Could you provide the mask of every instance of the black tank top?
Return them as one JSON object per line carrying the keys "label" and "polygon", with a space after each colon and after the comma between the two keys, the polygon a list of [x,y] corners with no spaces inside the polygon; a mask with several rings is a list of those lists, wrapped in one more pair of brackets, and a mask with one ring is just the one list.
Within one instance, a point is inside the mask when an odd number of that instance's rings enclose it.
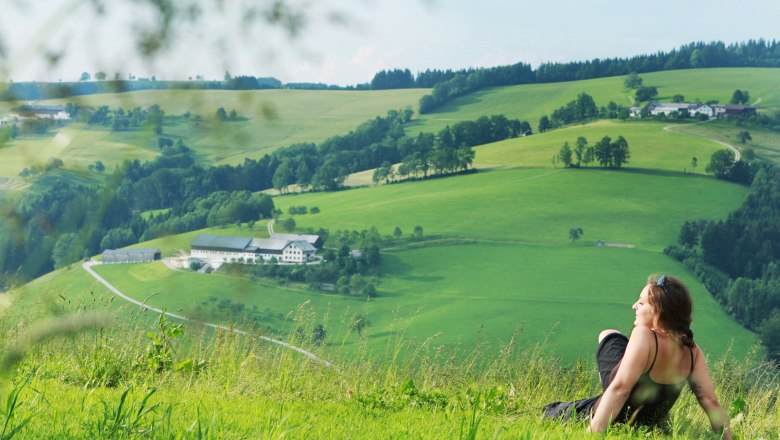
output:
{"label": "black tank top", "polygon": [[[650,379],[650,374],[657,358],[658,350],[658,341],[657,334],[653,332],[655,338],[656,350],[654,358],[648,371],[640,376],[636,384],[632,390],[620,414],[615,421],[621,423],[660,426],[666,419],[672,407],[678,398],[687,380],[674,384],[659,384]],[[690,349],[691,359],[691,373],[693,369],[694,358],[692,349]]]}

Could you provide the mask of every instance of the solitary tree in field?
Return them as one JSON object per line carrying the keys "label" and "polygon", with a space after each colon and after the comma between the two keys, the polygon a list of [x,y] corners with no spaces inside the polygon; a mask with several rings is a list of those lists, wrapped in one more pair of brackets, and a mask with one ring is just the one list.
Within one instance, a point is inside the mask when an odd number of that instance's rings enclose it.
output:
{"label": "solitary tree in field", "polygon": [[401,227],[396,226],[393,232],[394,239],[395,238],[400,238],[402,235],[402,230],[399,228]]}
{"label": "solitary tree in field", "polygon": [[414,237],[419,238],[421,238],[423,235],[423,227],[419,225],[418,225],[414,227],[414,231],[413,233]]}
{"label": "solitary tree in field", "polygon": [[362,337],[362,331],[367,327],[372,325],[371,321],[363,314],[357,314],[353,317],[353,321],[350,327],[350,331],[357,331],[358,335]]}
{"label": "solitary tree in field", "polygon": [[635,72],[629,73],[624,81],[624,85],[626,88],[633,89],[637,88],[641,86],[643,82],[642,78]]}
{"label": "solitary tree in field", "polygon": [[744,144],[749,141],[752,141],[752,137],[750,133],[747,131],[741,131],[737,134],[737,138],[740,143]]}
{"label": "solitary tree in field", "polygon": [[637,90],[635,95],[636,99],[640,102],[648,101],[652,99],[658,95],[657,87],[653,86],[639,86]]}
{"label": "solitary tree in field", "polygon": [[743,91],[739,89],[735,90],[732,96],[730,103],[733,104],[747,104],[749,100],[749,93],[747,90]]}
{"label": "solitary tree in field", "polygon": [[574,227],[576,228],[571,228],[569,231],[569,236],[572,242],[574,242],[578,240],[584,233],[582,228],[580,227]]}
{"label": "solitary tree in field", "polygon": [[691,160],[690,164],[692,172],[695,172],[695,170],[698,164],[698,160],[695,156],[691,158]]}
{"label": "solitary tree in field", "polygon": [[288,217],[283,221],[281,226],[284,230],[288,232],[292,232],[294,231],[296,227],[296,223],[294,219],[292,217]]}
{"label": "solitary tree in field", "polygon": [[706,166],[705,171],[713,174],[718,178],[726,178],[734,165],[735,161],[734,153],[728,149],[721,149],[712,154],[709,164]]}

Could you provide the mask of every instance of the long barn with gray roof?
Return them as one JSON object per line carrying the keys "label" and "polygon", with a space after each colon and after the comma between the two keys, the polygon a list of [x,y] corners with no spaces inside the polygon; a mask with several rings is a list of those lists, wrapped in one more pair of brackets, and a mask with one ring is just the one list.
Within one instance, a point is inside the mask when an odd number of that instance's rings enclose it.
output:
{"label": "long barn with gray roof", "polygon": [[257,238],[200,234],[191,243],[191,258],[205,261],[212,265],[218,265],[229,262],[257,263],[275,258],[278,262],[291,263],[304,263],[313,260],[317,249],[316,244],[321,242],[320,237],[315,235],[309,236],[301,236],[293,234],[275,234],[268,238]]}

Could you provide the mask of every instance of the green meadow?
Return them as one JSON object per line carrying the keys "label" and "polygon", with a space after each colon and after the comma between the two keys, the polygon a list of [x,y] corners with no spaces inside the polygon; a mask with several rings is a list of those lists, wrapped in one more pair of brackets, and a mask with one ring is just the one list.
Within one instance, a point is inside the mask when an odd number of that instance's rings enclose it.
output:
{"label": "green meadow", "polygon": [[[388,237],[397,225],[407,235],[419,224],[430,241],[388,247],[384,255],[378,298],[367,301],[363,298],[310,291],[302,286],[281,287],[269,282],[220,274],[206,275],[170,271],[163,264],[102,266],[95,269],[127,294],[152,305],[213,321],[246,325],[256,319],[259,327],[274,334],[285,331],[299,306],[305,303],[340,344],[354,345],[358,338],[347,331],[353,315],[365,313],[373,323],[367,332],[370,350],[380,356],[398,332],[417,341],[433,340],[442,345],[473,344],[481,337],[494,342],[506,341],[517,331],[526,347],[545,341],[550,352],[571,362],[579,356],[590,356],[593,335],[606,326],[630,330],[633,314],[630,308],[647,275],[656,271],[678,274],[690,284],[697,301],[697,336],[718,354],[732,347],[742,355],[756,341],[753,335],[736,325],[683,267],[661,253],[662,248],[676,241],[680,223],[689,218],[722,218],[743,200],[747,189],[707,177],[672,172],[633,170],[616,171],[516,168],[449,178],[335,192],[276,197],[276,204],[284,213],[289,206],[319,206],[321,213],[294,217],[300,229],[359,230],[373,227]],[[167,256],[187,247],[197,231],[138,245],[160,247]],[[267,235],[264,222],[250,232],[246,226],[203,231],[227,235]],[[216,305],[226,299],[243,305],[242,313],[234,314]],[[581,242],[569,243],[568,229],[581,226],[585,233]],[[596,247],[595,240],[631,245],[636,248]],[[732,336],[727,340],[721,337],[724,328]]]}

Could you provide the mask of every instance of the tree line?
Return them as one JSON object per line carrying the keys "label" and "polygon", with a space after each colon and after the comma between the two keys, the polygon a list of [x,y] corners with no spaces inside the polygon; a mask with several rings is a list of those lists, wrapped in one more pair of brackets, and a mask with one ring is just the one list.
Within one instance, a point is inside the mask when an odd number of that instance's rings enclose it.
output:
{"label": "tree line", "polygon": [[435,135],[431,133],[421,133],[412,141],[405,144],[400,165],[394,170],[392,162],[386,161],[376,168],[372,178],[375,183],[384,182],[388,183],[396,177],[403,179],[410,177],[419,178],[427,178],[430,172],[440,175],[466,171],[473,161],[474,155],[472,147],[520,136],[530,132],[531,128],[527,121],[510,120],[503,115],[493,115],[489,117],[483,116],[474,121],[462,121],[441,130]]}
{"label": "tree line", "polygon": [[689,220],[682,225],[677,244],[666,249],[666,253],[681,261],[694,272],[721,305],[745,327],[758,332],[770,359],[780,362],[780,191],[780,168],[766,164],[761,164],[752,181],[750,192],[742,206],[728,215],[726,220],[713,221],[701,220]]}
{"label": "tree line", "polygon": [[583,92],[578,95],[575,99],[560,107],[554,110],[550,116],[544,114],[540,119],[538,125],[539,132],[543,132],[569,124],[579,122],[583,122],[599,118],[608,119],[621,119],[626,120],[629,116],[629,109],[612,101],[606,106],[598,107],[593,97]]}
{"label": "tree line", "polygon": [[605,136],[594,145],[589,145],[587,138],[580,136],[576,140],[572,148],[567,140],[553,159],[553,164],[561,163],[566,167],[578,168],[582,166],[587,166],[593,163],[598,163],[601,167],[608,168],[619,168],[630,161],[630,150],[628,142],[622,135],[613,141],[611,137]]}

